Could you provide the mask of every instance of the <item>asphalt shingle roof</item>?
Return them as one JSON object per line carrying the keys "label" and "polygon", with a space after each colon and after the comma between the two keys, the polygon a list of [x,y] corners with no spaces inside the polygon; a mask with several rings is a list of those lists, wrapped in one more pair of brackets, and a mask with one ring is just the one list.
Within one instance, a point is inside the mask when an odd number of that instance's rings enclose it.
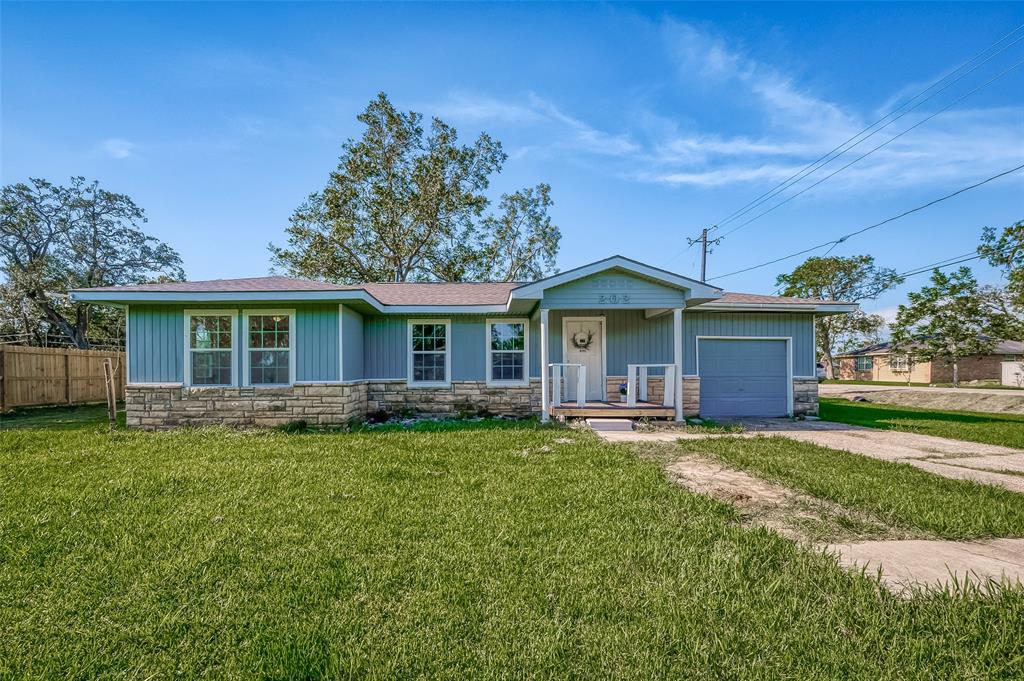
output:
{"label": "asphalt shingle roof", "polygon": [[[280,276],[265,276],[248,278],[158,283],[86,289],[81,290],[100,292],[216,293],[338,291],[364,290],[383,305],[498,305],[506,303],[512,290],[525,284],[518,282],[455,283],[445,282],[408,282],[374,283],[344,285],[299,278]],[[719,303],[770,305],[815,305],[824,302],[819,300],[729,292],[713,301]]]}

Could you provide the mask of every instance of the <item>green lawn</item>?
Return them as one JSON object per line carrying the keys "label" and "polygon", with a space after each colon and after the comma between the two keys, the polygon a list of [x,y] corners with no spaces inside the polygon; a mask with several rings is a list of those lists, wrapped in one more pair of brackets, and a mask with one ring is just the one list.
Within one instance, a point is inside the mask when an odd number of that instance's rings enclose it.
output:
{"label": "green lawn", "polygon": [[876,428],[904,431],[1024,449],[1024,415],[958,411],[941,411],[929,409],[821,398],[820,403],[820,417],[826,420]]}
{"label": "green lawn", "polygon": [[[67,407],[36,407],[19,409],[0,415],[0,430],[19,428],[76,429],[108,424],[107,406],[103,404],[90,404]],[[118,424],[124,426],[124,416],[122,405],[118,405]]]}
{"label": "green lawn", "polygon": [[990,596],[929,593],[905,600],[880,589],[873,579],[844,572],[831,560],[769,532],[741,528],[730,508],[668,484],[658,464],[579,432],[525,425],[430,432],[303,434],[198,430],[151,434],[84,425],[75,430],[4,429],[0,439],[0,676],[51,677],[425,677],[834,678],[1019,678],[1024,671],[1024,590],[996,589]]}
{"label": "green lawn", "polygon": [[726,438],[680,441],[679,446],[685,451],[714,455],[732,466],[751,472],[755,475],[848,507],[865,511],[896,527],[915,528],[949,539],[964,539],[988,537],[1024,537],[1024,496],[998,487],[937,476],[905,464],[884,461],[776,436],[752,438]]}

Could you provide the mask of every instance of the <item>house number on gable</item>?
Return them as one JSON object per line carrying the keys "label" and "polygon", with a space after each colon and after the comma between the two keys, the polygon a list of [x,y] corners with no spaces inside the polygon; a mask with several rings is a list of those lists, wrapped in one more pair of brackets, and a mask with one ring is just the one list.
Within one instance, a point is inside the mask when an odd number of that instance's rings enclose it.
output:
{"label": "house number on gable", "polygon": [[630,301],[630,296],[627,294],[617,295],[619,294],[612,294],[608,295],[598,295],[598,304],[628,304]]}

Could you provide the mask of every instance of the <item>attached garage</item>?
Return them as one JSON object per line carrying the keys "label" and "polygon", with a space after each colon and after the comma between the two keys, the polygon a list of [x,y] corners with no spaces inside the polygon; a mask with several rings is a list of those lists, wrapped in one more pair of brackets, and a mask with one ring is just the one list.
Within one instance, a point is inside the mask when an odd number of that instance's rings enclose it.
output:
{"label": "attached garage", "polygon": [[777,417],[791,414],[791,381],[789,354],[789,343],[787,339],[722,338],[698,338],[698,374],[700,378],[700,415],[706,417]]}

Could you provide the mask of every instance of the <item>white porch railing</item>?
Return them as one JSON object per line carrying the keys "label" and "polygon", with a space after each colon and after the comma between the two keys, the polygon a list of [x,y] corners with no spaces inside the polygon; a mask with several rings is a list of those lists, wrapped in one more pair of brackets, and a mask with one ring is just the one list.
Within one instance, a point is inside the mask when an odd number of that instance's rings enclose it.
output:
{"label": "white porch railing", "polygon": [[551,376],[551,395],[550,406],[555,407],[562,405],[564,369],[568,367],[575,367],[577,371],[576,400],[578,408],[586,408],[586,400],[587,373],[585,365],[577,363],[552,363],[548,365]]}
{"label": "white porch railing", "polygon": [[649,369],[656,368],[664,368],[664,387],[663,406],[669,408],[675,408],[676,390],[676,384],[679,379],[677,364],[627,364],[627,407],[632,408],[636,406],[637,400],[648,401],[648,379]]}

